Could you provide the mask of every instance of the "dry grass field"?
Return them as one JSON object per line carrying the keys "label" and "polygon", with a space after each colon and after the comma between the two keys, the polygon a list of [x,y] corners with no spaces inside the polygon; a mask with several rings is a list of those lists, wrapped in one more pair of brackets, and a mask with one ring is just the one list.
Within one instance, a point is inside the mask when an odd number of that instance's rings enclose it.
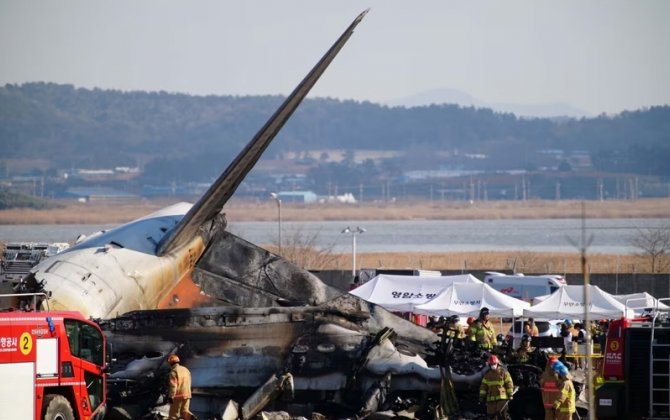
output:
{"label": "dry grass field", "polygon": [[[413,253],[409,252],[399,253],[357,253],[357,267],[388,269],[454,270],[465,272],[484,270],[510,271],[514,266],[517,272],[536,273],[551,273],[560,274],[581,272],[581,258],[577,250],[573,253],[523,252],[518,251],[500,252],[488,252]],[[587,254],[587,269],[593,273],[649,273],[651,269],[649,257],[637,255],[619,255]],[[337,254],[329,254],[322,251],[313,251],[305,248],[293,249],[284,245],[282,251],[283,256],[301,266],[313,270],[351,270],[351,253]],[[670,257],[663,260],[664,273],[670,268]],[[276,253],[277,249],[270,245],[265,248]]]}
{"label": "dry grass field", "polygon": [[[286,221],[373,220],[437,220],[524,219],[581,218],[582,201],[561,201],[482,201],[473,203],[448,201],[434,201],[379,203],[374,202],[351,205],[339,204],[314,204],[282,203],[282,219]],[[82,203],[62,201],[63,208],[44,210],[18,209],[0,210],[0,224],[103,224],[123,223],[145,215],[174,202],[164,200],[139,200],[134,202],[122,203],[96,202]],[[647,199],[632,201],[585,201],[586,218],[670,218],[670,199]],[[270,200],[256,202],[232,200],[224,207],[228,220],[241,221],[274,221],[277,217],[276,203]]]}
{"label": "dry grass field", "polygon": [[[559,218],[580,218],[583,204],[577,201],[497,201],[468,203],[464,202],[426,202],[409,203],[366,203],[354,205],[332,204],[307,204],[282,203],[282,219],[286,221],[374,220],[520,219]],[[523,272],[549,272],[560,273],[581,271],[579,253],[538,253],[518,252],[400,253],[377,253],[359,254],[357,258],[359,267],[442,269],[469,271],[483,269],[508,270],[514,263],[517,270]],[[83,203],[63,202],[64,208],[47,210],[14,209],[0,211],[0,224],[113,224],[126,222],[158,210],[172,202],[165,201],[138,201],[131,203],[109,203],[97,202]],[[670,199],[648,199],[650,200],[585,202],[586,218],[670,218]],[[290,250],[285,244],[283,254],[301,266],[311,269],[351,269],[351,257],[349,253],[339,255],[303,247]],[[587,256],[587,264],[591,272],[646,272],[650,271],[648,258],[634,255],[620,256],[591,254]],[[275,201],[251,202],[232,200],[225,208],[228,220],[241,221],[275,221],[278,215]]]}
{"label": "dry grass field", "polygon": [[[579,253],[490,252],[461,252],[457,253],[414,253],[392,254],[364,254],[356,257],[362,267],[391,267],[451,270],[461,270],[465,272],[473,270],[510,270],[515,261],[517,272],[538,273],[574,273],[581,272],[581,259]],[[610,273],[650,272],[648,258],[635,255],[627,255],[623,256],[596,254],[587,254],[587,269],[591,272]],[[351,255],[346,255],[339,258],[340,263],[344,259],[344,268]],[[349,268],[352,263],[348,261]]]}

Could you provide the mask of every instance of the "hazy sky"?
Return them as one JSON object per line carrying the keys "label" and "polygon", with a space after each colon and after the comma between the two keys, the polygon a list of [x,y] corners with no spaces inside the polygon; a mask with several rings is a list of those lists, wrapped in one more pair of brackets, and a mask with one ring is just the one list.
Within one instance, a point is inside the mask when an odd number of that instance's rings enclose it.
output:
{"label": "hazy sky", "polygon": [[562,0],[558,1],[476,0],[367,0],[197,1],[155,0],[73,1],[0,0],[0,84],[42,81],[73,84],[78,87],[179,92],[195,94],[288,94],[361,10],[372,9],[310,95],[381,102],[440,88],[458,89],[486,102],[533,103],[563,102],[596,114],[670,103],[670,0]]}

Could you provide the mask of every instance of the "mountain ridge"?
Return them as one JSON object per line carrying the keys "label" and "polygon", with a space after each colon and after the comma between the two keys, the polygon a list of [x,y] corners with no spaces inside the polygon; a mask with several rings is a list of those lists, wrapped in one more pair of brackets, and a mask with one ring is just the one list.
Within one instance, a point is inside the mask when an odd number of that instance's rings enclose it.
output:
{"label": "mountain ridge", "polygon": [[591,114],[572,105],[563,102],[535,103],[526,104],[522,103],[514,103],[488,102],[480,100],[466,92],[457,89],[449,88],[439,88],[424,91],[411,95],[399,98],[392,99],[384,102],[384,104],[389,106],[416,107],[446,104],[454,104],[465,107],[487,108],[497,112],[507,113],[511,113],[519,117],[536,118],[557,118],[564,117],[573,118],[592,117]]}

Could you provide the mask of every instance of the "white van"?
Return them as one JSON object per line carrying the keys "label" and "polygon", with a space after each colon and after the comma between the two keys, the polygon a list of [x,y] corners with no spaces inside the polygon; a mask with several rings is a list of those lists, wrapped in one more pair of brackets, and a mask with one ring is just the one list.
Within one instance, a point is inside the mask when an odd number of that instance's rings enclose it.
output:
{"label": "white van", "polygon": [[550,275],[550,274],[535,276],[527,276],[520,274],[507,275],[502,273],[494,272],[487,272],[484,279],[484,282],[495,289],[510,296],[530,302],[536,297],[548,295],[552,293],[562,286],[567,284],[564,277],[559,275]]}

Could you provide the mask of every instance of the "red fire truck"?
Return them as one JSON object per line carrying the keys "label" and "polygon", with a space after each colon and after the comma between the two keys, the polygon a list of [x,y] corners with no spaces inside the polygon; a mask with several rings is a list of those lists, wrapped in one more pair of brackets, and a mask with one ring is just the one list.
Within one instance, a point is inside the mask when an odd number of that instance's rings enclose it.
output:
{"label": "red fire truck", "polygon": [[0,417],[21,420],[99,420],[105,415],[105,337],[97,324],[85,319],[77,312],[58,311],[30,312],[14,310],[0,313]]}
{"label": "red fire truck", "polygon": [[653,315],[639,318],[614,320],[610,322],[604,352],[603,376],[605,383],[596,390],[596,414],[599,419],[616,418],[636,419],[670,418],[670,320],[667,309],[656,308]]}

